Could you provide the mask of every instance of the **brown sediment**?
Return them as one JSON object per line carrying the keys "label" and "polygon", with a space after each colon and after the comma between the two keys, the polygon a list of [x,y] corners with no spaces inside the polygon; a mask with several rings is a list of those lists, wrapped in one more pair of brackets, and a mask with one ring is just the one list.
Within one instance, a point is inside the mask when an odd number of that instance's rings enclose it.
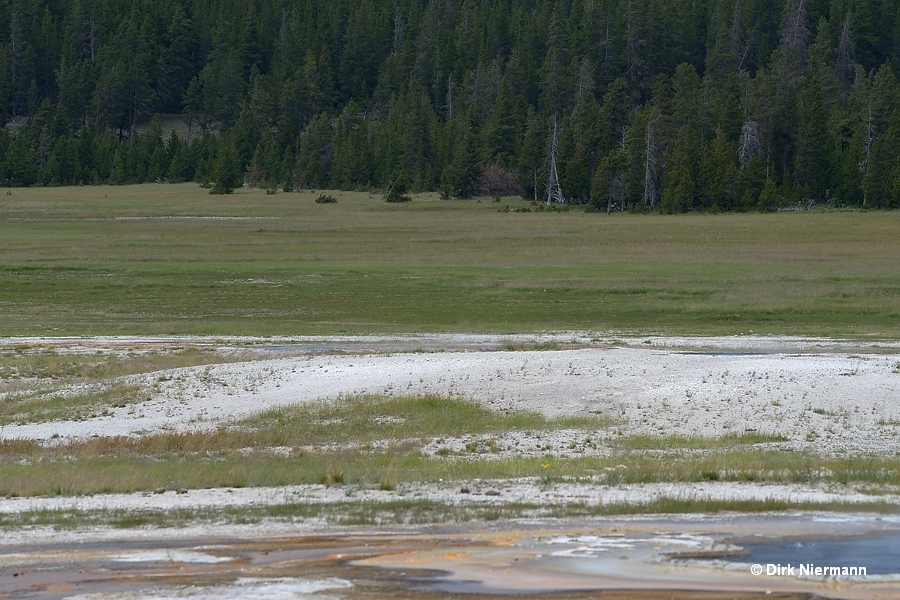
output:
{"label": "brown sediment", "polygon": [[[347,586],[327,595],[348,599],[417,598],[431,599],[461,597],[471,600],[496,600],[498,596],[514,596],[517,600],[546,599],[677,600],[733,598],[737,600],[823,598],[896,598],[897,588],[846,584],[826,586],[813,582],[754,579],[749,574],[647,561],[645,548],[618,550],[586,563],[569,563],[548,553],[555,535],[607,535],[612,539],[660,530],[660,521],[584,529],[500,528],[494,530],[442,532],[404,531],[359,532],[337,535],[239,540],[214,538],[156,540],[143,542],[112,541],[3,547],[0,557],[0,598],[28,597],[50,599],[90,593],[109,600],[140,597],[143,593],[168,594],[206,590],[203,599],[242,585],[238,581],[347,581]],[[681,523],[678,530],[710,528],[699,523],[690,528]],[[119,562],[124,555],[137,560]]]}
{"label": "brown sediment", "polygon": [[[65,570],[36,574],[36,580],[9,587],[0,581],[0,598],[16,598],[24,596],[46,599],[63,598],[73,594],[98,594],[98,598],[115,598],[128,593],[152,592],[165,594],[167,590],[191,588],[226,589],[234,583],[236,577],[273,578],[297,577],[309,580],[338,578],[351,582],[354,587],[341,591],[340,596],[349,600],[415,599],[434,600],[461,596],[442,591],[422,590],[422,581],[443,573],[423,570],[413,573],[408,570],[376,568],[356,565],[351,562],[331,559],[301,559],[275,560],[256,568],[232,568],[204,570],[172,566],[147,570],[139,574],[122,573],[111,576],[107,573],[87,573],[83,570]],[[709,600],[728,598],[736,600],[761,600],[766,599],[793,600],[816,598],[811,594],[750,592],[729,592],[725,596],[723,591],[648,589],[600,589],[538,593],[516,592],[513,596],[518,600],[555,600],[559,599],[584,600],[599,598],[610,600],[686,600],[690,599]],[[498,594],[464,593],[463,597],[469,600],[497,600]]]}

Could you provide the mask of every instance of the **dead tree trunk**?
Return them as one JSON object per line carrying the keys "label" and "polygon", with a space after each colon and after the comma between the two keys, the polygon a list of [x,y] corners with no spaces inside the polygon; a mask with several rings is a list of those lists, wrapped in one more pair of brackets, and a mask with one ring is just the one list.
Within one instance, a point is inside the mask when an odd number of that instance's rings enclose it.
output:
{"label": "dead tree trunk", "polygon": [[[859,170],[864,179],[868,177],[869,173],[871,151],[875,138],[871,98],[868,103],[868,108],[866,124],[866,133],[863,142],[863,155],[858,165]],[[863,203],[866,204],[868,200],[866,190],[866,186],[862,185],[863,195]]]}
{"label": "dead tree trunk", "polygon": [[739,160],[739,168],[742,172],[754,154],[758,155],[760,146],[759,139],[759,130],[757,122],[752,120],[748,120],[743,124],[739,140],[738,158]]}
{"label": "dead tree trunk", "polygon": [[557,114],[555,112],[551,118],[551,123],[552,135],[550,153],[550,169],[547,182],[547,205],[549,206],[555,203],[563,205],[565,201],[558,178],[557,158],[558,150],[558,135],[559,131]]}
{"label": "dead tree trunk", "polygon": [[643,202],[645,206],[649,206],[654,210],[657,198],[656,177],[656,159],[654,149],[654,143],[652,129],[652,118],[648,122],[646,134],[644,155],[645,163]]}

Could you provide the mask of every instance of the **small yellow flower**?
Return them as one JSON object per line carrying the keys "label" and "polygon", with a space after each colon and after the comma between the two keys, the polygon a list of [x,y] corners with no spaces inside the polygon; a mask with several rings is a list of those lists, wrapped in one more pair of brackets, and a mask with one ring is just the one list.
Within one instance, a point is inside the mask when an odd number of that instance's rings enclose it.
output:
{"label": "small yellow flower", "polygon": [[550,468],[550,464],[548,463],[544,463],[540,465],[543,470],[547,470]]}

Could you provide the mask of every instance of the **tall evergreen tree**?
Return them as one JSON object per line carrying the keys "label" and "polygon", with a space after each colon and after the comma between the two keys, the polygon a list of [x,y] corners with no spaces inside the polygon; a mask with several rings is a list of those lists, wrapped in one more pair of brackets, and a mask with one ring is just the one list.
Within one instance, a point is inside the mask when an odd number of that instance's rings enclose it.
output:
{"label": "tall evergreen tree", "polygon": [[483,130],[485,155],[484,162],[506,168],[512,168],[519,145],[519,140],[524,129],[524,120],[519,103],[515,100],[505,78],[501,83],[498,92],[497,97]]}
{"label": "tall evergreen tree", "polygon": [[459,198],[471,198],[480,192],[479,181],[481,174],[478,158],[480,154],[478,144],[478,118],[475,110],[470,108],[465,115],[458,118],[452,161],[448,164],[443,173],[441,184],[444,190]]}
{"label": "tall evergreen tree", "polygon": [[796,186],[816,201],[824,201],[830,185],[830,153],[828,129],[828,117],[821,94],[821,89],[814,77],[809,79],[800,96],[798,113],[799,123],[794,159],[795,163],[793,172]]}
{"label": "tall evergreen tree", "polygon": [[699,191],[697,177],[698,160],[700,151],[696,133],[692,126],[685,124],[678,130],[667,162],[664,177],[664,187],[660,206],[664,212],[673,213],[684,212],[696,206]]}
{"label": "tall evergreen tree", "polygon": [[734,147],[729,141],[722,128],[718,127],[716,131],[714,138],[702,151],[698,170],[699,182],[699,204],[703,209],[732,210],[737,207],[738,171],[735,159],[736,153]]}
{"label": "tall evergreen tree", "polygon": [[195,73],[195,65],[197,46],[191,30],[193,25],[180,4],[176,4],[160,50],[158,74],[155,90],[159,109],[163,112],[181,112],[184,106],[184,98],[191,80]]}
{"label": "tall evergreen tree", "polygon": [[238,152],[233,144],[225,143],[220,147],[216,161],[213,176],[213,185],[209,193],[220,195],[233,193],[235,189],[241,186],[243,181],[243,173]]}

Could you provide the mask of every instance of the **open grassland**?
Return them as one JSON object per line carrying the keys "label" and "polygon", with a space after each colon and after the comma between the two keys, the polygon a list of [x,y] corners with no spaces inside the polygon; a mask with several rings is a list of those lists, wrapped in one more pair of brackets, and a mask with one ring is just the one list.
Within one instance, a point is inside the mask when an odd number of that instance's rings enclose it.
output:
{"label": "open grassland", "polygon": [[524,200],[441,201],[433,195],[417,195],[411,203],[386,205],[378,194],[334,192],[337,204],[315,204],[318,192],[267,195],[261,190],[242,189],[232,196],[211,196],[195,185],[14,189],[0,200],[0,335],[123,334],[305,334],[584,329],[693,334],[773,333],[836,336],[871,335],[900,338],[900,212],[833,212],[667,216],[504,211],[532,207]]}

